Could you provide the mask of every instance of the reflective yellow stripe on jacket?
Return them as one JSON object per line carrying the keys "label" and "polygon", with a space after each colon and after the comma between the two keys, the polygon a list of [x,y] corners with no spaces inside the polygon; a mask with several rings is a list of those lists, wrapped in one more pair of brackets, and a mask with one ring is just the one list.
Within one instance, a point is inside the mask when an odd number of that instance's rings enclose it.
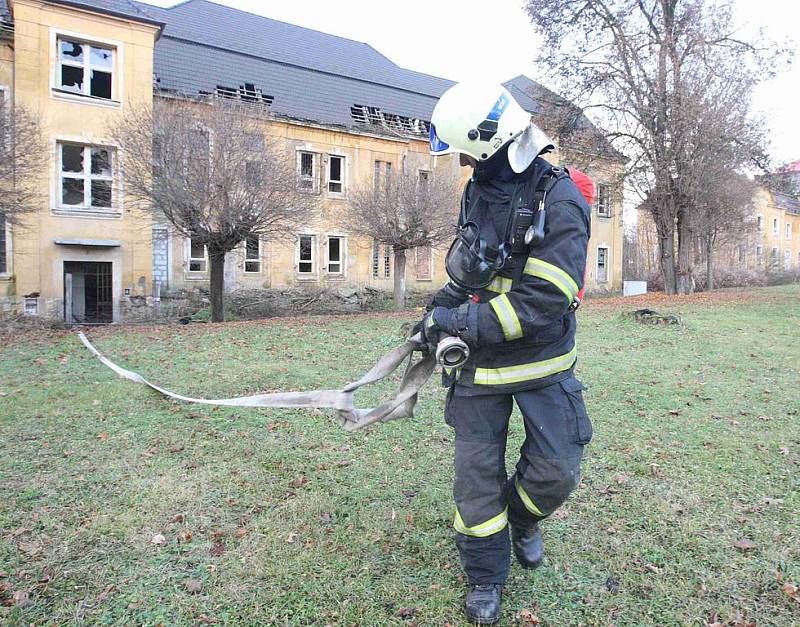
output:
{"label": "reflective yellow stripe on jacket", "polygon": [[575,347],[567,354],[541,361],[499,368],[476,368],[474,378],[474,385],[498,385],[518,383],[543,378],[567,370],[573,366],[577,357],[577,348]]}
{"label": "reflective yellow stripe on jacket", "polygon": [[564,293],[571,304],[579,291],[578,286],[569,274],[560,268],[543,260],[531,257],[527,260],[524,273],[548,281]]}
{"label": "reflective yellow stripe on jacket", "polygon": [[523,333],[519,319],[507,295],[503,294],[490,300],[489,302],[501,325],[506,342],[523,337]]}
{"label": "reflective yellow stripe on jacket", "polygon": [[506,277],[496,276],[493,280],[485,289],[492,292],[503,294],[511,290],[512,286],[512,278]]}
{"label": "reflective yellow stripe on jacket", "polygon": [[501,512],[501,513],[485,522],[472,527],[467,527],[463,521],[458,510],[456,510],[454,523],[453,524],[456,531],[462,534],[477,537],[486,537],[494,534],[505,528],[508,522],[507,513],[507,508]]}
{"label": "reflective yellow stripe on jacket", "polygon": [[523,503],[527,510],[537,516],[541,517],[545,516],[541,511],[535,504],[528,495],[522,487],[520,483],[518,478],[515,478],[515,487],[518,494]]}

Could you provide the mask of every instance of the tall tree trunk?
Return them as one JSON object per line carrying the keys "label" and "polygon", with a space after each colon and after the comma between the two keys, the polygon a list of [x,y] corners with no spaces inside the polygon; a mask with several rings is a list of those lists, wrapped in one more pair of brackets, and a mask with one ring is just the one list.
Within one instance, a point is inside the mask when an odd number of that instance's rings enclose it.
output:
{"label": "tall tree trunk", "polygon": [[211,322],[224,322],[224,306],[223,302],[224,290],[224,275],[225,251],[209,246],[208,250],[210,269],[210,292],[211,314]]}
{"label": "tall tree trunk", "polygon": [[706,290],[710,291],[714,289],[713,264],[713,244],[712,239],[710,236],[706,238]]}
{"label": "tall tree trunk", "polygon": [[660,263],[663,277],[664,277],[664,290],[666,294],[673,295],[677,293],[674,242],[674,233],[659,234]]}
{"label": "tall tree trunk", "polygon": [[682,208],[678,211],[677,218],[678,241],[677,286],[677,294],[688,294],[692,292],[694,288],[691,253],[692,253],[692,234],[689,222],[689,217],[686,210]]}
{"label": "tall tree trunk", "polygon": [[400,311],[405,308],[405,289],[406,285],[405,281],[406,253],[405,249],[394,247],[394,306],[395,310]]}

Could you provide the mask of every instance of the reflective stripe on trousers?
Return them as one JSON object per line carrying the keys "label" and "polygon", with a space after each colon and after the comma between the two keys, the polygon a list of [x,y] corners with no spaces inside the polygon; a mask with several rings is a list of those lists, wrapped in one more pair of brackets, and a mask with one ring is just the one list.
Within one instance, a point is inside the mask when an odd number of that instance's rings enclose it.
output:
{"label": "reflective stripe on trousers", "polygon": [[463,521],[459,512],[456,510],[453,526],[456,531],[465,535],[476,537],[486,537],[494,534],[505,528],[508,522],[507,512],[507,508],[498,515],[480,524],[468,528]]}

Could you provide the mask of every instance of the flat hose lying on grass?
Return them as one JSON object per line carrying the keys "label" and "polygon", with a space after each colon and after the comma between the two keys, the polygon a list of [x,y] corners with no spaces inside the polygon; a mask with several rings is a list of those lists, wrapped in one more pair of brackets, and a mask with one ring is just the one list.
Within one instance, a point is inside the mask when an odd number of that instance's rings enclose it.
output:
{"label": "flat hose lying on grass", "polygon": [[[80,332],[79,336],[84,345],[104,364],[123,378],[145,385],[169,398],[188,402],[222,406],[284,408],[331,408],[336,410],[345,431],[354,431],[376,422],[382,422],[412,416],[418,397],[418,392],[431,376],[436,366],[436,356],[431,351],[419,361],[413,362],[412,353],[420,347],[421,337],[419,333],[385,355],[361,378],[339,390],[324,390],[301,392],[267,393],[224,399],[199,399],[176,394],[149,381],[137,373],[120,367],[104,356],[93,346],[84,333]],[[383,379],[399,368],[407,360],[407,366],[396,394],[391,400],[373,409],[355,408],[353,396],[358,389]]]}

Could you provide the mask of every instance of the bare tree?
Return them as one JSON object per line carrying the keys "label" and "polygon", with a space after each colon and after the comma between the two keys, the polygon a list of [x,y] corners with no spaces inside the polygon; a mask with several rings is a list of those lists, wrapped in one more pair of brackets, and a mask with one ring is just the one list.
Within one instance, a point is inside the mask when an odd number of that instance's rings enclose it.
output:
{"label": "bare tree", "polygon": [[692,284],[691,249],[694,182],[690,171],[695,163],[685,157],[693,153],[697,122],[712,110],[692,106],[699,89],[721,77],[735,77],[750,85],[772,73],[763,50],[734,36],[730,1],[692,0],[527,0],[526,7],[533,23],[545,35],[545,53],[540,60],[569,99],[594,107],[610,130],[608,138],[630,158],[627,167],[628,181],[652,216],[658,232],[661,266],[667,293],[690,292]]}
{"label": "bare tree", "polygon": [[164,216],[180,234],[207,247],[210,270],[211,320],[216,323],[223,320],[224,261],[226,255],[250,236],[268,237],[290,232],[309,215],[316,202],[314,198],[298,188],[295,160],[281,140],[268,136],[266,119],[220,101],[200,102],[158,98],[152,108],[133,109],[111,132],[123,151],[123,176],[126,201],[159,217]]}
{"label": "bare tree", "polygon": [[406,251],[414,248],[435,246],[449,241],[454,237],[457,220],[457,203],[459,196],[459,181],[457,176],[441,168],[435,172],[417,171],[402,172],[369,186],[361,186],[350,193],[350,211],[346,218],[348,229],[357,234],[371,238],[377,243],[392,247],[394,259],[394,304],[397,311],[405,307],[405,281]]}
{"label": "bare tree", "polygon": [[37,211],[41,206],[40,180],[39,176],[42,166],[47,160],[47,148],[41,132],[40,124],[36,116],[18,105],[8,111],[4,104],[0,109],[0,229],[6,224],[18,224],[23,215]]}

